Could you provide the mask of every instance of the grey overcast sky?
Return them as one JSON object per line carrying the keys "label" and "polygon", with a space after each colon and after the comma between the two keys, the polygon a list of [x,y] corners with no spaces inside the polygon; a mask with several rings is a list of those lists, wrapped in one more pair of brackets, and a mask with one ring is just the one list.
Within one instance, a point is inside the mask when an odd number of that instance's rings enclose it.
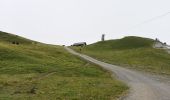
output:
{"label": "grey overcast sky", "polygon": [[87,41],[87,43],[92,43],[100,40],[102,34],[106,34],[106,38],[109,39],[121,38],[122,37],[131,35],[153,38],[158,38],[161,40],[170,44],[170,38],[169,40],[170,32],[170,12],[170,0],[0,0],[0,30],[3,31],[13,33],[31,39],[46,43],[55,44],[64,44],[69,45],[75,42],[83,41]]}

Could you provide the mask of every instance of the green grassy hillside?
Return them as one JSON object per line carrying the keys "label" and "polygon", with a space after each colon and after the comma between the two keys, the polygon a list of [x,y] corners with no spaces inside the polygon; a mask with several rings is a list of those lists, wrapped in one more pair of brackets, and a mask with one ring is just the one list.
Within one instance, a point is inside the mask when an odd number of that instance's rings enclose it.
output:
{"label": "green grassy hillside", "polygon": [[17,35],[15,35],[8,33],[0,31],[0,42],[2,43],[3,42],[10,43],[15,42],[19,42],[21,44],[31,44],[35,42],[35,41],[30,40],[19,36]]}
{"label": "green grassy hillside", "polygon": [[[40,43],[32,43],[35,42],[21,37],[6,33],[0,31],[0,100],[74,100],[105,100],[114,99],[120,96],[127,88],[125,85],[115,79],[112,78],[109,73],[101,69],[97,66],[81,60],[65,51],[63,47],[51,45],[48,45]],[[21,43],[19,45],[13,44],[10,43],[14,41]]]}
{"label": "green grassy hillside", "polygon": [[[83,48],[81,52],[97,58],[106,62],[114,64],[119,65],[126,67],[150,72],[154,73],[163,74],[170,74],[170,53],[169,55],[166,51],[159,49],[157,49],[153,48],[154,40],[146,38],[130,36],[131,37],[126,37],[121,39],[104,41],[105,42],[98,42],[87,46]],[[75,49],[79,52],[79,48],[73,48]]]}

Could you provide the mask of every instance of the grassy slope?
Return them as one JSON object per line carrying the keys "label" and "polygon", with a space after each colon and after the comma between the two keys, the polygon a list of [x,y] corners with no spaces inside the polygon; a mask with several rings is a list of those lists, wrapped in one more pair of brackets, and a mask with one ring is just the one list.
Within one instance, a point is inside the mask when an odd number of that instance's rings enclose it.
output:
{"label": "grassy slope", "polygon": [[[89,99],[98,100],[106,100],[117,97],[124,92],[127,88],[125,85],[115,79],[112,79],[109,73],[104,71],[98,67],[87,62],[83,61],[76,57],[66,52],[63,48],[64,47],[48,45],[39,43],[33,44],[32,45],[33,41],[23,38],[2,32],[0,32],[0,100],[55,100],[74,99],[74,100],[78,99],[85,100]],[[13,45],[11,42],[14,41],[20,42],[20,45]]]}
{"label": "grassy slope", "polygon": [[[131,68],[134,68],[140,70],[151,72],[159,74],[170,74],[170,56],[166,51],[158,49],[155,49],[151,46],[153,46],[154,40],[146,38],[137,37],[133,37],[126,37],[122,39],[112,40],[102,42],[98,42],[94,44],[92,44],[88,46],[83,48],[82,52],[86,54],[90,55],[106,62]],[[78,48],[75,49],[78,50]]]}

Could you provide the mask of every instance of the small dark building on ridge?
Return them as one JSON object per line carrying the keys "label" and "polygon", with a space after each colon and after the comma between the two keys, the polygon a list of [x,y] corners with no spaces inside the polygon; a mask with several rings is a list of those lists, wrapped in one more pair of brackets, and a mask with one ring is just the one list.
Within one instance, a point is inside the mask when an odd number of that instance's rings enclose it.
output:
{"label": "small dark building on ridge", "polygon": [[81,42],[77,43],[75,43],[71,46],[86,46],[88,44],[85,42]]}

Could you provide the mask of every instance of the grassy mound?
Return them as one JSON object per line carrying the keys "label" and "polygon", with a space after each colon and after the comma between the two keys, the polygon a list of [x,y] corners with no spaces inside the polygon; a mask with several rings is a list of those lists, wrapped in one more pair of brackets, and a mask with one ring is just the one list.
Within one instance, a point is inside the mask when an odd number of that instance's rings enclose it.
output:
{"label": "grassy mound", "polygon": [[[127,88],[125,85],[115,79],[112,79],[109,73],[101,69],[97,66],[81,60],[65,51],[63,47],[51,45],[42,44],[37,42],[36,44],[32,43],[33,41],[17,36],[8,33],[0,32],[0,100],[69,100],[73,99],[78,100],[86,100],[90,99],[97,100],[102,100],[115,99],[124,92]],[[10,42],[15,41],[20,42],[19,46]]]}
{"label": "grassy mound", "polygon": [[[104,41],[105,42],[98,42],[87,46],[83,48],[81,52],[97,58],[106,62],[113,64],[120,65],[125,67],[134,68],[140,70],[156,73],[161,74],[170,74],[170,56],[166,51],[158,49],[153,48],[153,46],[154,40],[146,38],[130,36],[131,37],[126,37],[121,39]],[[74,48],[77,50],[78,52],[78,48]]]}
{"label": "grassy mound", "polygon": [[138,37],[130,36],[131,37],[126,37],[121,39],[113,40],[104,41],[98,42],[88,46],[87,48],[90,49],[96,49],[94,48],[101,50],[99,49],[104,50],[108,50],[106,49],[110,50],[110,49],[114,50],[118,50],[131,49],[145,47],[151,47],[154,41],[151,39]]}
{"label": "grassy mound", "polygon": [[10,43],[15,42],[17,42],[21,44],[30,44],[36,42],[19,36],[17,35],[15,35],[8,33],[0,31],[0,41],[1,43],[4,42]]}

